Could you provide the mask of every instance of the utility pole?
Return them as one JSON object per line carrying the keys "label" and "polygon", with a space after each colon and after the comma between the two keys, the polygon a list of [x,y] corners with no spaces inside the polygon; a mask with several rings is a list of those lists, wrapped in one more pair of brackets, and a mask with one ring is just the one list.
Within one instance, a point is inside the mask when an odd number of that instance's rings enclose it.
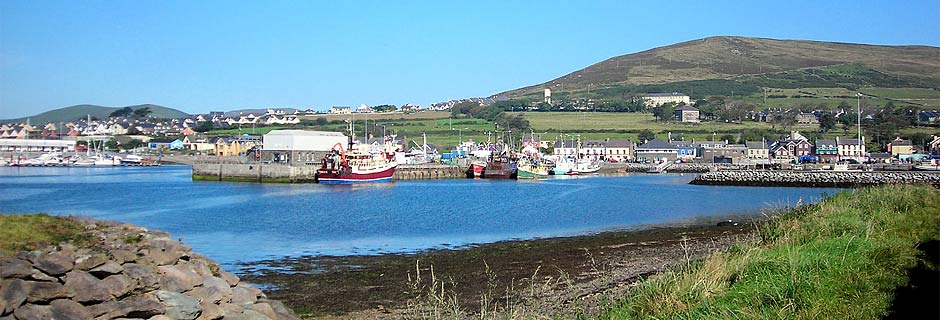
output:
{"label": "utility pole", "polygon": [[857,91],[857,114],[858,136],[858,142],[857,140],[858,145],[857,150],[859,154],[859,158],[861,159],[862,155],[862,150],[861,148],[862,144],[861,129],[861,125],[860,118],[861,120],[860,105],[860,101],[861,93]]}

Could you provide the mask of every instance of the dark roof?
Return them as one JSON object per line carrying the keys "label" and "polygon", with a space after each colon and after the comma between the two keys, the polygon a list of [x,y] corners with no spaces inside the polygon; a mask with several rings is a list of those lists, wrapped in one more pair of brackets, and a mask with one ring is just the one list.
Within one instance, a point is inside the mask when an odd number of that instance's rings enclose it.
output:
{"label": "dark roof", "polygon": [[840,145],[857,145],[859,144],[859,140],[857,139],[840,139],[839,142]]}
{"label": "dark roof", "polygon": [[673,141],[669,143],[671,144],[671,145],[676,147],[677,148],[690,148],[694,146],[692,142],[678,141]]}
{"label": "dark roof", "polygon": [[756,141],[746,141],[745,146],[749,149],[765,149],[767,148],[764,142]]}
{"label": "dark roof", "polygon": [[610,148],[628,148],[633,147],[633,142],[629,140],[624,139],[622,140],[616,139],[612,139],[607,142],[607,147]]}
{"label": "dark roof", "polygon": [[568,148],[573,148],[577,147],[578,140],[559,140],[554,142],[554,147],[557,148],[563,148],[561,147]]}
{"label": "dark roof", "polygon": [[686,104],[684,104],[674,109],[677,111],[698,111],[698,109]]}
{"label": "dark roof", "polygon": [[912,146],[912,141],[910,140],[905,140],[901,139],[903,140],[895,140],[891,143],[893,147],[894,146]]}
{"label": "dark roof", "polygon": [[644,144],[637,148],[638,149],[677,149],[676,147],[664,141],[658,139],[654,139]]}
{"label": "dark roof", "polygon": [[816,140],[816,146],[823,145],[830,145],[835,146],[837,141],[833,140],[820,139]]}
{"label": "dark roof", "polygon": [[644,97],[657,97],[676,96],[686,96],[686,94],[675,92],[671,93],[649,93],[641,95]]}

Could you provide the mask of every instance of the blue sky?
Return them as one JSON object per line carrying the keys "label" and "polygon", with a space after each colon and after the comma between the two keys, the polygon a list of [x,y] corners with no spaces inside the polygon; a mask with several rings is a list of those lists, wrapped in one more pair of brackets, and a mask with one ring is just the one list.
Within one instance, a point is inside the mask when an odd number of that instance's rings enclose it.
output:
{"label": "blue sky", "polygon": [[334,105],[430,103],[468,97],[477,97],[543,82],[608,58],[684,41],[717,35],[731,35],[895,45],[940,45],[940,1],[473,1],[30,1],[0,0],[0,118],[20,117],[77,104],[116,106],[153,103],[192,113],[247,108],[284,107],[326,109]]}

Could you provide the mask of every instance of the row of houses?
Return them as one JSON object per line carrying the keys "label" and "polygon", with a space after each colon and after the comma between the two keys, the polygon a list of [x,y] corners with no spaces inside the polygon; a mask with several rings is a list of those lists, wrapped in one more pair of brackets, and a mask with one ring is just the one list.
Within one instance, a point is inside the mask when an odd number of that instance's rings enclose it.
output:
{"label": "row of houses", "polygon": [[[791,162],[795,160],[832,162],[844,159],[854,159],[861,162],[867,155],[864,136],[861,140],[840,138],[832,139],[819,139],[813,142],[795,131],[782,139],[774,141],[749,141],[743,144],[735,144],[724,141],[667,141],[656,139],[636,145],[631,140],[559,140],[554,142],[554,155],[617,162],[639,162],[648,163],[681,161],[686,162],[737,163],[745,162],[754,163]],[[891,155],[896,156],[918,152],[911,145],[911,141],[898,138],[891,149]]]}

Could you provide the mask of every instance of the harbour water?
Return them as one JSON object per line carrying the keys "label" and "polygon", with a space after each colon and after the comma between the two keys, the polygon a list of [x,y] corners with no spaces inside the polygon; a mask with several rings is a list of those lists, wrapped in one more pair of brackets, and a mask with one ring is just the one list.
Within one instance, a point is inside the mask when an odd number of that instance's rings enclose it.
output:
{"label": "harbour water", "polygon": [[766,209],[816,201],[839,189],[817,188],[724,187],[688,185],[695,175],[635,175],[564,177],[531,181],[457,180],[401,181],[391,183],[366,185],[267,184],[192,181],[190,168],[186,166],[87,168],[0,168],[0,213],[43,213],[80,216],[124,222],[166,231],[229,269],[235,268],[236,263],[303,255],[341,255],[395,253],[516,239],[579,235],[663,224],[677,224],[716,220],[729,216],[761,215]]}

